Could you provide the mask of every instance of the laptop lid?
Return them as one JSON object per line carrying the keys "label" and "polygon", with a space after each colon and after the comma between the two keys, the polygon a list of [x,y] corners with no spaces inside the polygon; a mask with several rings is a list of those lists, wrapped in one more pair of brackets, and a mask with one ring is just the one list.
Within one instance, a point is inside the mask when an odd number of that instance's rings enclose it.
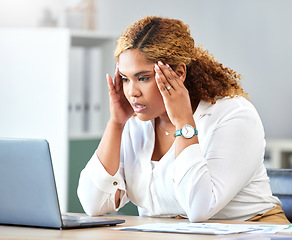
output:
{"label": "laptop lid", "polygon": [[103,219],[96,218],[92,223],[88,224],[82,220],[80,224],[76,221],[64,227],[61,216],[56,187],[48,141],[40,139],[16,139],[0,138],[0,224],[6,224],[58,228],[63,228],[106,225],[112,225],[124,222],[124,220]]}
{"label": "laptop lid", "polygon": [[49,147],[46,140],[16,139],[0,139],[0,213],[0,223],[35,226],[52,227],[61,227],[62,223],[61,224],[59,205],[57,196],[53,170],[49,152]]}

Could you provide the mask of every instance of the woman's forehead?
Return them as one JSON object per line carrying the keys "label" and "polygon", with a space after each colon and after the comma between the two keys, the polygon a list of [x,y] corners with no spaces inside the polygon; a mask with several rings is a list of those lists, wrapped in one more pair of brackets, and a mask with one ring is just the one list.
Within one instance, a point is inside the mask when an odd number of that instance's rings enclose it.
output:
{"label": "woman's forehead", "polygon": [[145,56],[145,55],[138,50],[136,49],[130,49],[132,50],[127,50],[120,54],[118,63],[120,72],[124,74],[127,72],[129,72],[134,73],[132,72],[146,71],[153,70],[154,64],[154,63],[149,61]]}

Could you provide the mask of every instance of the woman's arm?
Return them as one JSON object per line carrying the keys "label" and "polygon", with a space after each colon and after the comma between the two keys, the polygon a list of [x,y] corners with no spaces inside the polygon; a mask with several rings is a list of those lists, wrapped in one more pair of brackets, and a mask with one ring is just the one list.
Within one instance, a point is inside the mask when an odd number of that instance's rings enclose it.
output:
{"label": "woman's arm", "polygon": [[[124,127],[119,124],[112,123],[110,120],[108,123],[102,139],[100,143],[96,152],[97,155],[106,171],[111,175],[114,176],[117,172],[119,168],[120,156],[121,138],[123,130]],[[120,204],[120,196],[121,190],[117,188],[117,191],[115,195],[115,202],[116,208],[118,208]]]}
{"label": "woman's arm", "polygon": [[101,162],[98,158],[96,152],[95,152],[90,160],[80,174],[79,183],[77,191],[79,199],[85,212],[91,216],[101,215],[118,209],[116,202],[115,196],[117,195],[117,191],[121,191],[121,195],[120,197],[121,201],[120,206],[123,206],[128,200],[125,194],[126,191],[125,186],[124,178],[122,169],[117,172],[114,176],[111,176],[104,168]]}
{"label": "woman's arm", "polygon": [[[105,210],[95,211],[99,208],[93,206],[94,202],[104,201],[103,205],[110,205],[104,208],[110,211],[120,206],[120,201],[121,189],[126,190],[121,185],[125,186],[118,177],[116,181],[114,178],[120,168],[120,154],[122,133],[127,120],[133,115],[133,110],[123,93],[122,82],[120,81],[120,77],[117,67],[115,74],[114,84],[111,77],[107,74],[107,78],[110,101],[110,108],[111,116],[96,152],[96,156],[89,162],[93,162],[91,171],[89,165],[84,169],[79,180],[79,187],[78,191],[80,200],[84,205],[88,206],[88,212],[94,213],[94,216],[101,211],[103,214]],[[104,175],[104,181],[109,181],[109,183],[113,185],[106,189],[102,190],[103,186],[95,180],[99,178],[98,174]],[[115,207],[110,203],[114,201]],[[107,174],[113,177],[111,179]]]}
{"label": "woman's arm", "polygon": [[[206,131],[201,131],[201,134],[208,132],[208,136],[201,137],[206,139],[209,138],[204,144],[204,154],[202,151],[200,145],[196,144],[190,146],[186,149],[176,158],[174,183],[177,199],[187,214],[191,222],[204,221],[215,215],[234,199],[235,196],[250,183],[253,175],[262,163],[264,151],[264,132],[260,121],[256,113],[251,108],[238,106],[225,115],[221,114],[213,115],[211,122],[209,116],[205,116],[208,120],[208,126],[204,126],[205,129],[210,128]],[[224,112],[224,107],[219,110]]]}
{"label": "woman's arm", "polygon": [[98,157],[105,169],[110,175],[114,176],[118,170],[119,168],[120,156],[121,138],[124,126],[114,123],[111,121],[109,121],[106,128],[102,138],[98,147],[96,153]]}
{"label": "woman's arm", "polygon": [[[157,84],[163,98],[167,112],[171,122],[176,128],[176,130],[180,130],[184,126],[187,124],[195,128],[196,126],[193,116],[193,109],[191,105],[189,94],[187,89],[185,88],[184,83],[186,76],[186,65],[181,63],[176,68],[175,73],[169,65],[165,65],[159,61],[155,66],[156,78]],[[175,157],[177,157],[184,149],[193,144],[198,144],[198,138],[196,135],[191,138],[187,139],[182,136],[177,136],[175,144]]]}
{"label": "woman's arm", "polygon": [[123,92],[122,82],[120,80],[121,78],[118,72],[118,66],[115,73],[115,83],[113,83],[112,78],[107,74],[107,78],[109,92],[110,102],[110,110],[111,116],[97,150],[97,154],[100,160],[104,167],[110,175],[115,175],[119,168],[121,139],[122,133],[125,125],[127,121],[133,114],[133,110],[126,98]]}

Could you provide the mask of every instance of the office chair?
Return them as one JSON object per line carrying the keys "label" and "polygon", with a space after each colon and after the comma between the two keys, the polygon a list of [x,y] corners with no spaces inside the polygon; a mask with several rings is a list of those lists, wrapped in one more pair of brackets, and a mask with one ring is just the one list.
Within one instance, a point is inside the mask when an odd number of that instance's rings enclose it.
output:
{"label": "office chair", "polygon": [[292,221],[292,169],[267,169],[267,173],[270,179],[270,184],[272,191],[273,195],[279,198],[282,203],[282,208],[285,213],[286,216],[291,223]]}

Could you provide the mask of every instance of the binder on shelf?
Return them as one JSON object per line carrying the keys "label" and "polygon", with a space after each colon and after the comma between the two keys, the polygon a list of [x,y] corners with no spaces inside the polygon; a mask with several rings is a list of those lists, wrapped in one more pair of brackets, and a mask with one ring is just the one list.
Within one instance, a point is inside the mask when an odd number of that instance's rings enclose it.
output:
{"label": "binder on shelf", "polygon": [[83,68],[84,72],[83,77],[83,82],[82,80],[83,86],[82,90],[83,98],[83,110],[84,108],[82,119],[82,130],[83,134],[88,134],[89,132],[90,111],[90,104],[91,106],[90,97],[90,87],[91,89],[90,82],[90,75],[92,67],[91,58],[90,60],[91,52],[91,48],[84,48]]}
{"label": "binder on shelf", "polygon": [[102,101],[103,103],[103,81],[106,81],[105,77],[103,73],[102,52],[102,48],[96,47],[91,49],[90,56],[90,67],[91,65],[90,74],[90,85],[89,98],[90,102],[89,115],[89,132],[93,135],[101,135],[103,131],[103,125],[102,127],[103,119],[102,112],[103,106]]}
{"label": "binder on shelf", "polygon": [[89,138],[101,136],[104,129],[103,110],[105,106],[103,106],[104,97],[105,97],[104,89],[106,81],[103,66],[104,66],[103,59],[103,49],[100,47],[92,47],[88,48],[84,47],[74,47],[71,49],[70,60],[70,69],[69,77],[70,75],[69,94],[69,136],[72,138]]}
{"label": "binder on shelf", "polygon": [[74,136],[78,136],[83,134],[83,125],[84,103],[83,89],[84,67],[83,63],[84,61],[84,48],[80,47],[72,47],[70,50],[70,55],[69,78],[69,134],[70,137]]}

